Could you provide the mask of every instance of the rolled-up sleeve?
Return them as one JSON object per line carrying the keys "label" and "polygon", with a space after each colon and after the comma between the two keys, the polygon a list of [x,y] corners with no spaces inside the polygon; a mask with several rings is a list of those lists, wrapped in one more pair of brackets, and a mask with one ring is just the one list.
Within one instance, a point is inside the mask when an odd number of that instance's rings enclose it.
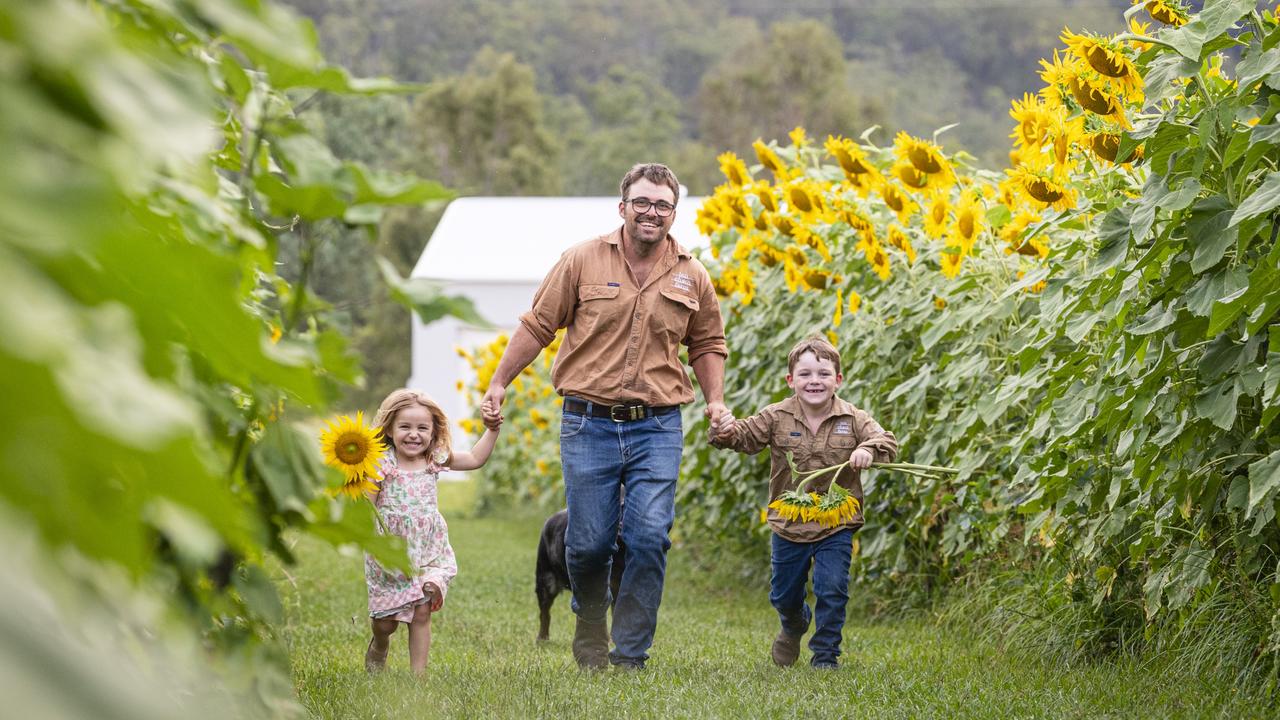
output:
{"label": "rolled-up sleeve", "polygon": [[531,309],[520,316],[519,321],[533,336],[541,346],[545,347],[550,344],[558,330],[567,326],[572,320],[577,300],[577,288],[578,264],[575,254],[572,250],[564,253],[546,276],[535,294]]}
{"label": "rolled-up sleeve", "polygon": [[725,338],[723,322],[717,297],[709,277],[704,268],[701,274],[700,291],[698,299],[699,308],[694,314],[690,323],[688,335],[684,341],[688,348],[688,356],[690,363],[705,354],[712,353],[727,357],[728,351]]}
{"label": "rolled-up sleeve", "polygon": [[857,417],[857,435],[859,442],[857,449],[866,449],[872,452],[875,461],[882,462],[891,462],[896,458],[898,450],[898,444],[894,434],[884,429],[868,414],[860,411]]}
{"label": "rolled-up sleeve", "polygon": [[772,437],[776,418],[776,414],[767,408],[759,414],[735,421],[733,431],[723,439],[713,436],[710,441],[711,445],[718,448],[731,449],[744,454],[754,454],[768,446]]}

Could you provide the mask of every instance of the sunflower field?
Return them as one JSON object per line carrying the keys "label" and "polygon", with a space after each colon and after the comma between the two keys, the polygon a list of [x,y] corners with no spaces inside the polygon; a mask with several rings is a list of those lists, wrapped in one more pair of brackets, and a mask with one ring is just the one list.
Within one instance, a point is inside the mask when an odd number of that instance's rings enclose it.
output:
{"label": "sunflower field", "polygon": [[[559,449],[559,434],[551,425],[560,421],[562,400],[550,383],[550,371],[564,335],[563,329],[531,364],[513,380],[504,399],[504,423],[500,440],[495,447],[485,470],[479,474],[478,509],[487,512],[503,506],[533,502],[545,508],[563,506],[564,498]],[[457,348],[456,352],[466,360],[474,373],[470,384],[465,385],[459,380],[459,389],[465,392],[471,407],[479,407],[510,339],[508,334],[502,333],[488,344],[475,349]],[[483,424],[476,418],[465,418],[458,423],[466,433],[478,438],[484,431]]]}
{"label": "sunflower field", "polygon": [[[856,540],[856,574],[887,601],[927,598],[952,585],[1012,574],[1048,608],[1068,606],[1085,621],[1069,638],[1077,650],[1107,650],[1125,636],[1202,622],[1196,612],[1226,594],[1250,614],[1246,658],[1280,657],[1280,359],[1280,244],[1280,19],[1247,0],[1219,0],[1194,16],[1175,0],[1135,1],[1112,36],[1062,32],[1063,47],[1042,63],[1043,90],[1012,101],[1009,167],[998,172],[977,168],[964,153],[948,154],[936,140],[899,134],[885,147],[871,137],[812,139],[798,127],[785,144],[757,141],[755,164],[727,153],[720,158],[726,181],[702,207],[697,223],[714,240],[706,262],[721,296],[731,353],[726,373],[726,401],[741,417],[785,396],[785,352],[808,333],[824,333],[842,350],[846,378],[841,394],[899,435],[905,461],[958,467],[958,476],[919,479],[875,471],[867,484],[867,523]],[[688,445],[679,496],[682,528],[757,552],[768,459],[717,451],[698,439]],[[530,434],[486,475],[519,477],[519,498],[555,493],[559,470],[512,475],[511,471],[555,455],[532,416],[555,412],[544,369],[523,379]],[[503,339],[471,358],[481,382],[470,390],[478,403]],[[688,437],[701,438],[707,429],[696,402],[685,417]]]}
{"label": "sunflower field", "polygon": [[[1177,2],[1138,2],[1124,14],[1127,31],[1109,37],[1063,31],[1064,47],[1042,63],[1043,91],[1013,101],[1010,166],[1001,172],[982,170],[930,140],[899,133],[890,146],[832,136],[819,143],[797,128],[787,144],[757,142],[757,164],[722,155],[725,182],[703,207],[698,224],[715,239],[708,263],[724,301],[731,354],[726,374],[727,403],[740,417],[784,396],[785,351],[811,331],[828,335],[844,353],[844,396],[899,435],[904,460],[958,467],[959,476],[919,481],[877,471],[867,488],[867,524],[858,537],[856,572],[864,583],[890,593],[931,593],[978,569],[1047,568],[1055,580],[1047,592],[1083,607],[1112,628],[1140,628],[1191,619],[1198,604],[1227,590],[1254,614],[1254,656],[1280,653],[1280,425],[1280,244],[1280,19],[1247,0],[1221,0],[1190,16]],[[681,511],[726,537],[745,537],[757,526],[767,475],[765,460],[714,451],[701,443],[686,459]]]}

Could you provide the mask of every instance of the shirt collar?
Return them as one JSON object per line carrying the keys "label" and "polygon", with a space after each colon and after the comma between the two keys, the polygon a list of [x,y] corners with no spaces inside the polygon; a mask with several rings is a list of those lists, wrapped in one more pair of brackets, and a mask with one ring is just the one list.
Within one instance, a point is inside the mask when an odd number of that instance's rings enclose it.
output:
{"label": "shirt collar", "polygon": [[[693,257],[676,239],[671,233],[668,233],[664,253],[674,251],[678,259],[689,259]],[[606,243],[616,246],[621,250],[621,241],[624,227],[620,226],[608,235],[601,236],[601,240]]]}
{"label": "shirt collar", "polygon": [[[824,422],[831,417],[840,416],[850,416],[854,414],[855,408],[852,404],[836,396],[830,410],[820,421]],[[780,410],[792,415],[798,420],[803,421],[805,416],[803,407],[797,397],[793,394],[782,401],[779,407]]]}

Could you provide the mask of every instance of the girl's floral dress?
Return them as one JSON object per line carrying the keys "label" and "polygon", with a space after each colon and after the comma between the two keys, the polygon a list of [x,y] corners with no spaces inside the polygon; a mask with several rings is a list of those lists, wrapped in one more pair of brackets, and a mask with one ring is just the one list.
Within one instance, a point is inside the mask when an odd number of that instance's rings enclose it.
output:
{"label": "girl's floral dress", "polygon": [[415,606],[426,602],[423,586],[427,581],[435,585],[443,598],[457,570],[454,552],[449,543],[446,523],[439,511],[437,501],[437,476],[448,456],[446,452],[438,450],[429,461],[426,469],[414,471],[399,470],[392,450],[382,460],[379,467],[383,478],[375,506],[390,533],[406,539],[408,554],[415,571],[411,578],[399,571],[384,569],[371,555],[365,554],[365,570],[369,599],[370,617],[392,617],[403,622],[411,622]]}

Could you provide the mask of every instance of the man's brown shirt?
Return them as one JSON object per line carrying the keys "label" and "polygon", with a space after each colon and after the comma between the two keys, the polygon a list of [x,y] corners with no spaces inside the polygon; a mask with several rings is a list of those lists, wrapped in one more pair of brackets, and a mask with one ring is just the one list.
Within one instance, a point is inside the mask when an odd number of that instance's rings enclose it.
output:
{"label": "man's brown shirt", "polygon": [[679,405],[693,400],[693,388],[678,354],[680,344],[687,345],[690,363],[706,353],[728,354],[718,302],[706,269],[670,236],[665,239],[659,258],[640,288],[622,253],[622,228],[567,249],[545,279],[535,295],[532,309],[520,317],[520,322],[545,348],[559,328],[567,328],[551,376],[557,392],[607,404],[634,400],[650,406]]}
{"label": "man's brown shirt", "polygon": [[[889,462],[896,458],[898,446],[895,436],[881,427],[868,413],[839,398],[834,398],[831,411],[822,421],[816,435],[806,425],[800,401],[794,396],[770,405],[756,415],[736,421],[731,437],[721,440],[712,438],[711,444],[753,455],[766,447],[770,447],[771,473],[769,491],[770,502],[795,486],[787,460],[787,452],[792,453],[796,468],[801,474],[847,461],[854,450],[861,448],[871,451],[874,461]],[[772,530],[782,538],[794,542],[815,542],[845,528],[860,528],[863,524],[863,491],[858,470],[846,467],[834,479],[858,499],[860,510],[854,519],[834,528],[824,527],[815,521],[805,522],[785,520],[773,509],[768,510],[767,520]],[[825,493],[832,479],[830,474],[809,485],[812,492]]]}

